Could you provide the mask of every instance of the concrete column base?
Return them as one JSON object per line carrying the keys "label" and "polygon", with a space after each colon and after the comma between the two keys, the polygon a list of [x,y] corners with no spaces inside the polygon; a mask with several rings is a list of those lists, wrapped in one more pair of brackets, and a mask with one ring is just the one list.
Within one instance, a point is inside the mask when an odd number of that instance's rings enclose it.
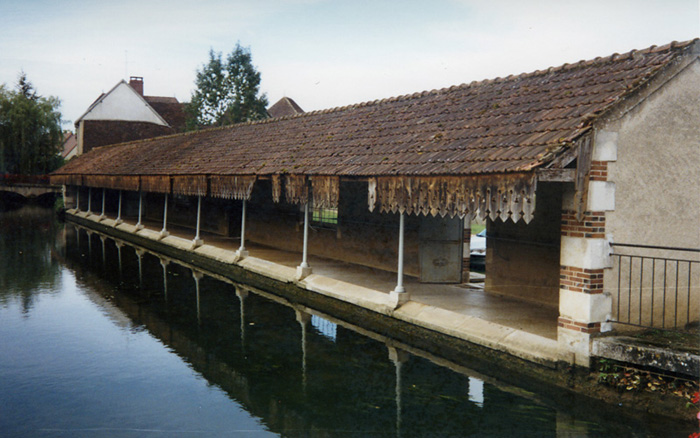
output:
{"label": "concrete column base", "polygon": [[164,230],[163,229],[160,233],[159,238],[162,239],[169,236],[171,234],[168,231]]}
{"label": "concrete column base", "polygon": [[306,267],[298,266],[297,269],[296,276],[296,280],[299,281],[309,276],[312,272],[312,268],[307,266]]}
{"label": "concrete column base", "polygon": [[409,293],[405,292],[401,292],[391,291],[390,294],[390,300],[392,304],[394,309],[396,309],[402,305],[409,301],[410,297],[409,298]]}
{"label": "concrete column base", "polygon": [[591,334],[568,329],[563,327],[558,327],[558,337],[559,353],[562,361],[571,364],[582,366],[587,368],[590,367],[591,347]]}
{"label": "concrete column base", "polygon": [[238,261],[243,259],[249,256],[249,254],[248,250],[242,249],[244,250],[239,249],[235,252],[234,261],[234,262],[238,262]]}
{"label": "concrete column base", "polygon": [[100,215],[98,218],[98,222],[102,221],[102,220],[106,219],[106,216],[104,215]]}
{"label": "concrete column base", "polygon": [[124,221],[120,219],[116,219],[113,225],[115,227],[116,227],[121,224],[125,222]]}
{"label": "concrete column base", "polygon": [[135,227],[135,231],[139,231],[143,229],[144,229],[144,225],[142,224],[136,224]]}
{"label": "concrete column base", "polygon": [[192,249],[195,249],[203,245],[203,240],[201,239],[193,239],[192,244]]}

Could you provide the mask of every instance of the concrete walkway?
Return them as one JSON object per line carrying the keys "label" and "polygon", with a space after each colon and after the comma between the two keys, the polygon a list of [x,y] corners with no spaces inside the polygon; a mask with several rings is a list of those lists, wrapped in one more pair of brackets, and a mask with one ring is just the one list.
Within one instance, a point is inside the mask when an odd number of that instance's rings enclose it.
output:
{"label": "concrete walkway", "polygon": [[[248,270],[283,282],[292,282],[306,289],[369,309],[404,321],[459,338],[534,362],[551,365],[558,360],[557,329],[558,309],[487,293],[478,284],[460,285],[423,284],[413,277],[404,277],[404,285],[411,301],[394,310],[388,293],[396,286],[397,274],[372,268],[313,256],[308,257],[313,273],[299,282],[296,278],[296,268],[301,261],[301,254],[245,242],[250,256],[236,261],[235,251],[240,245],[239,239],[201,233],[204,244],[194,249],[196,253],[229,263],[235,263]],[[181,249],[192,250],[193,230],[169,225],[170,236],[161,239],[160,232],[163,223],[145,222],[145,229],[136,231],[134,218],[127,218],[127,222],[120,224],[117,229],[165,243]],[[99,220],[99,215],[80,212],[77,216],[114,227],[115,220],[108,218]],[[75,209],[66,213],[76,215]]]}

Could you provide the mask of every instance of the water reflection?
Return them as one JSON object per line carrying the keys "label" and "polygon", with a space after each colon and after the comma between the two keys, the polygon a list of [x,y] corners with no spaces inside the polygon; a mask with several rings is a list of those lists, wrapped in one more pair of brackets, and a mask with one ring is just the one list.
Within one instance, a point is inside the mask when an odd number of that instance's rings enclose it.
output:
{"label": "water reflection", "polygon": [[[65,423],[149,425],[154,429],[177,431],[178,436],[242,433],[242,423],[248,435],[271,433],[284,437],[389,436],[415,437],[500,436],[654,436],[648,423],[628,420],[604,409],[586,410],[562,403],[503,383],[388,338],[283,299],[266,291],[259,290],[125,243],[69,225],[64,228],[51,224],[54,236],[28,237],[39,252],[28,289],[6,269],[1,277],[15,292],[0,291],[0,300],[19,295],[31,301],[43,291],[36,284],[65,282],[66,275],[73,277],[78,293],[49,324],[80,324],[76,339],[94,335],[100,342],[74,347],[87,350],[97,371],[106,368],[121,379],[110,380],[88,368],[93,364],[69,367],[75,375],[66,391],[56,393],[62,402],[73,399],[72,411],[62,411]],[[120,327],[122,339],[114,336],[99,319],[75,320],[83,299],[100,310],[112,326]],[[107,411],[85,420],[95,402],[80,404],[98,389],[105,399],[124,397]],[[168,358],[152,360],[151,356],[176,355],[189,369],[184,372]],[[13,240],[4,235],[2,246],[18,252],[23,243],[7,243]],[[0,413],[0,427],[15,424],[8,414]],[[5,357],[0,366],[23,368]],[[38,357],[48,354],[42,350],[23,353]],[[126,356],[137,350],[136,361],[130,362]],[[33,422],[25,412],[17,421]],[[0,319],[0,348],[3,344],[3,324]],[[61,273],[58,260],[64,260],[66,271]],[[138,397],[145,387],[158,388]],[[145,397],[153,404],[135,402]],[[133,387],[114,388],[126,382]],[[110,345],[126,345],[113,351]],[[192,402],[205,409],[192,409]],[[0,394],[5,389],[0,377]],[[24,328],[11,331],[13,337]],[[36,339],[46,336],[42,329]],[[123,378],[139,374],[139,379]]]}
{"label": "water reflection", "polygon": [[66,244],[59,237],[58,229],[64,227],[55,218],[52,210],[36,206],[31,205],[11,211],[0,212],[0,234],[0,305],[7,304],[9,300],[17,299],[21,301],[24,314],[30,311],[37,296],[51,292],[56,282],[60,264],[55,257],[55,249]]}
{"label": "water reflection", "polygon": [[[517,436],[582,436],[615,433],[627,434],[636,427],[607,421],[603,412],[581,419],[576,413],[557,410],[556,404],[534,394],[508,386],[464,368],[442,361],[448,368],[436,365],[441,360],[375,333],[371,333],[310,309],[298,307],[277,296],[177,262],[163,262],[162,257],[139,248],[131,248],[138,261],[138,286],[129,283],[131,279],[127,266],[118,281],[125,294],[122,300],[133,300],[139,304],[119,308],[139,310],[129,315],[186,360],[211,383],[219,386],[254,415],[262,419],[271,430],[285,436],[365,436],[372,434],[410,437],[421,436],[505,435],[517,431]],[[75,255],[71,259],[83,261],[83,257]]]}

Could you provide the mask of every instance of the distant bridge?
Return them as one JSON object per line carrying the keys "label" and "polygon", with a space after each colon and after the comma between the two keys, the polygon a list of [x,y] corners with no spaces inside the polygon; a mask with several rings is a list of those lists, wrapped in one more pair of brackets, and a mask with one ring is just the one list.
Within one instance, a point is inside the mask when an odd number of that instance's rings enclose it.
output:
{"label": "distant bridge", "polygon": [[44,175],[26,175],[4,174],[0,174],[0,193],[5,192],[14,193],[28,199],[35,198],[51,194],[61,194],[62,190],[62,186],[50,184],[48,176]]}

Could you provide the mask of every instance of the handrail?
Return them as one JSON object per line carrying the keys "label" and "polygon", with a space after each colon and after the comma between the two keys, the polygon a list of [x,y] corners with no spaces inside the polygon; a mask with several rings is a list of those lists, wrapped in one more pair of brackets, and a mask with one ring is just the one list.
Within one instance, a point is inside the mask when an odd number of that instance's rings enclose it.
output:
{"label": "handrail", "polygon": [[689,252],[696,252],[700,253],[700,249],[689,248],[671,247],[662,246],[646,245],[637,244],[615,243],[610,243],[611,246],[627,247],[636,248],[652,249],[665,250],[682,251]]}

